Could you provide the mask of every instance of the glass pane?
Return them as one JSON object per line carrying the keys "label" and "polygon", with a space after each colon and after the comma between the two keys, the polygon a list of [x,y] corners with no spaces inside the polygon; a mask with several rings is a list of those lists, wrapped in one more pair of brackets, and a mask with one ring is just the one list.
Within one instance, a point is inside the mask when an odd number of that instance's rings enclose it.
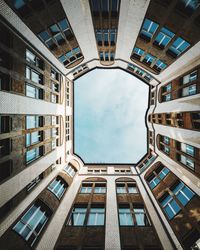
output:
{"label": "glass pane", "polygon": [[37,98],[37,93],[36,88],[29,85],[26,85],[26,96],[34,98]]}
{"label": "glass pane", "polygon": [[26,134],[26,146],[30,146],[31,144],[31,134],[29,133],[30,134]]}
{"label": "glass pane", "polygon": [[35,133],[34,131],[31,135],[31,138],[32,144],[37,143],[39,140],[39,133],[37,130]]}
{"label": "glass pane", "polygon": [[44,31],[38,34],[38,35],[43,41],[43,42],[47,41],[50,37],[50,36],[47,31]]}
{"label": "glass pane", "polygon": [[125,225],[129,226],[134,225],[131,213],[130,214],[130,209],[126,209],[120,208],[119,211],[119,215],[120,225],[123,225],[121,226]]}
{"label": "glass pane", "polygon": [[69,26],[66,19],[64,19],[59,22],[58,23],[58,24],[62,31],[63,30],[64,31],[69,28]]}
{"label": "glass pane", "polygon": [[50,29],[52,33],[52,35],[54,35],[58,33],[59,31],[60,33],[60,31],[57,25],[55,24],[51,26]]}
{"label": "glass pane", "polygon": [[40,83],[40,78],[38,73],[34,71],[32,71],[31,78],[32,81],[36,83]]}

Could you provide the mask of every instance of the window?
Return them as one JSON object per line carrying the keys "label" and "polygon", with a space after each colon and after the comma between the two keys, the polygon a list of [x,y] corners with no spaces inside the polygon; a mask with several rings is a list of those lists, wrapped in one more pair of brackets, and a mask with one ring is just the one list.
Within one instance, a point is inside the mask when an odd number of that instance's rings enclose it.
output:
{"label": "window", "polygon": [[34,188],[43,178],[43,173],[41,174],[31,181],[26,187],[27,192],[28,192]]}
{"label": "window", "polygon": [[58,177],[56,179],[52,181],[50,185],[48,186],[48,190],[52,191],[51,192],[55,194],[55,195],[58,199],[62,199],[61,198],[66,190],[66,184],[64,180],[62,178]]}
{"label": "window", "polygon": [[182,83],[185,84],[192,82],[197,80],[198,76],[197,74],[197,70],[194,71],[189,74],[184,76],[182,80]]}
{"label": "window", "polygon": [[117,194],[120,194],[127,193],[125,185],[125,183],[117,183],[116,187],[117,191]]}
{"label": "window", "polygon": [[195,10],[199,7],[200,3],[199,0],[179,0],[178,5],[177,3],[177,8],[181,10],[180,11],[184,13],[189,16],[191,16]]}
{"label": "window", "polygon": [[162,61],[161,60],[157,60],[155,65],[154,66],[155,69],[159,71],[164,70],[167,66],[167,64],[166,64]]}
{"label": "window", "polygon": [[10,132],[11,128],[10,124],[11,122],[11,120],[9,116],[0,116],[0,132],[1,134]]}
{"label": "window", "polygon": [[37,128],[42,126],[42,116],[26,116],[26,129]]}
{"label": "window", "polygon": [[178,37],[173,43],[170,47],[169,49],[169,53],[173,55],[175,57],[179,56],[181,54],[189,47],[190,47],[190,44],[186,41],[180,37]]}
{"label": "window", "polygon": [[181,210],[180,206],[177,204],[176,200],[174,200],[173,196],[169,195],[171,194],[166,194],[168,195],[162,200],[161,201],[161,205],[163,208],[168,218],[171,219]]}
{"label": "window", "polygon": [[172,97],[171,93],[168,94],[163,96],[163,101],[169,101],[173,98]]}
{"label": "window", "polygon": [[137,227],[138,226],[149,226],[150,224],[148,217],[147,217],[145,209],[142,207],[134,207],[133,210],[133,214],[135,217]]}
{"label": "window", "polygon": [[6,139],[4,139],[0,140],[0,157],[3,157],[10,154],[12,146],[12,139],[8,138]]}
{"label": "window", "polygon": [[194,170],[195,166],[194,160],[190,158],[183,155],[181,155],[180,158],[180,162],[191,169],[192,170]]}
{"label": "window", "polygon": [[168,168],[164,167],[163,167],[159,173],[158,174],[158,175],[161,180],[165,178],[168,174],[170,172]]}
{"label": "window", "polygon": [[186,87],[181,90],[182,92],[181,91],[181,96],[184,96],[182,97],[187,96],[188,96],[197,94],[197,90],[196,85],[195,83],[194,85],[192,85],[188,87]]}
{"label": "window", "polygon": [[164,90],[164,92],[170,92],[172,89],[172,84],[170,83],[168,84],[163,88]]}
{"label": "window", "polygon": [[69,27],[69,25],[66,19],[67,18],[63,19],[57,23],[52,24],[48,29],[39,33],[38,36],[45,45],[51,50],[64,43],[65,43],[65,39],[66,39],[70,40],[73,35]]}
{"label": "window", "polygon": [[170,148],[167,146],[163,145],[162,144],[161,149],[164,153],[169,154],[170,152]]}
{"label": "window", "polygon": [[192,112],[191,114],[192,124],[194,129],[200,130],[200,112]]}
{"label": "window", "polygon": [[150,223],[145,210],[143,206],[141,206],[133,207],[133,210],[131,209],[127,206],[128,207],[119,207],[119,220],[120,226],[150,226]]}
{"label": "window", "polygon": [[80,190],[80,193],[91,193],[92,191],[92,183],[82,183],[82,186]]}
{"label": "window", "polygon": [[42,137],[42,131],[38,131],[34,132],[26,134],[26,147],[30,146],[31,145],[35,144],[41,141]]}
{"label": "window", "polygon": [[94,193],[106,193],[106,184],[104,183],[96,183],[95,182]]}
{"label": "window", "polygon": [[56,95],[51,93],[51,102],[54,103],[58,103],[58,96]]}
{"label": "window", "polygon": [[170,172],[169,169],[161,165],[161,166],[156,169],[155,169],[154,173],[151,174],[147,179],[149,185],[151,189],[153,189],[159,184],[161,180],[165,178],[169,173]]}
{"label": "window", "polygon": [[163,27],[159,33],[158,34],[154,42],[154,44],[162,48],[165,48],[174,36],[175,34],[168,29],[164,27]]}
{"label": "window", "polygon": [[59,79],[59,73],[55,70],[52,68],[51,71],[51,77],[56,80],[58,81]]}
{"label": "window", "polygon": [[153,174],[147,179],[147,180],[151,189],[153,189],[158,185],[160,181],[158,177]]}
{"label": "window", "polygon": [[10,160],[6,160],[8,161],[5,161],[1,163],[0,164],[0,182],[6,179],[10,176],[11,176],[11,175],[13,171],[13,162]]}
{"label": "window", "polygon": [[26,78],[34,82],[39,84],[43,84],[43,75],[40,73],[27,66],[26,67]]}
{"label": "window", "polygon": [[33,53],[27,49],[26,50],[26,61],[27,61],[35,65],[35,66],[41,68],[39,69],[43,69],[44,64],[43,60],[42,60],[39,58]]}
{"label": "window", "polygon": [[147,63],[149,65],[154,61],[155,57],[150,54],[146,54],[146,55],[143,60],[143,62]]}
{"label": "window", "polygon": [[127,183],[128,191],[128,193],[135,194],[139,193],[138,192],[136,185],[137,184]]}
{"label": "window", "polygon": [[32,162],[34,160],[40,157],[40,148],[35,148],[33,149],[32,149],[28,151],[26,151],[26,163]]}
{"label": "window", "polygon": [[106,208],[100,207],[91,207],[89,212],[89,216],[88,220],[87,225],[92,226],[102,226],[104,225],[105,209]]}
{"label": "window", "polygon": [[121,208],[123,207],[119,208],[119,222],[120,226],[133,226],[134,224],[130,208],[126,207],[128,208]]}
{"label": "window", "polygon": [[139,48],[135,47],[133,51],[133,53],[139,57],[140,58],[142,58],[140,57],[144,55],[144,50],[143,50]]}
{"label": "window", "polygon": [[181,151],[186,153],[187,154],[191,156],[195,156],[194,155],[195,148],[193,146],[183,143],[181,143]]}
{"label": "window", "polygon": [[87,208],[88,207],[76,207],[76,204],[72,211],[71,217],[69,223],[69,225],[74,226],[83,226],[84,224]]}
{"label": "window", "polygon": [[176,186],[171,189],[174,194],[184,207],[189,201],[190,201],[195,194],[194,194],[192,190],[187,187],[183,182],[179,182]]}
{"label": "window", "polygon": [[166,136],[163,136],[163,142],[168,145],[170,144],[170,138]]}
{"label": "window", "polygon": [[71,165],[67,165],[64,169],[67,174],[73,178],[75,176],[76,172],[76,171]]}
{"label": "window", "polygon": [[145,19],[142,29],[140,33],[140,36],[143,38],[147,38],[149,40],[152,38],[157,29],[159,25],[151,20],[149,19]]}
{"label": "window", "polygon": [[32,205],[30,209],[25,213],[13,228],[14,232],[15,231],[22,237],[32,246],[39,236],[41,232],[48,220],[51,214],[50,210],[42,203],[36,202],[36,203]]}
{"label": "window", "polygon": [[74,48],[70,51],[69,51],[58,58],[60,62],[61,62],[66,66],[73,62],[82,57],[82,54],[79,47],[75,47],[77,48]]}
{"label": "window", "polygon": [[43,90],[34,86],[27,84],[26,85],[26,96],[31,97],[37,99],[43,99]]}

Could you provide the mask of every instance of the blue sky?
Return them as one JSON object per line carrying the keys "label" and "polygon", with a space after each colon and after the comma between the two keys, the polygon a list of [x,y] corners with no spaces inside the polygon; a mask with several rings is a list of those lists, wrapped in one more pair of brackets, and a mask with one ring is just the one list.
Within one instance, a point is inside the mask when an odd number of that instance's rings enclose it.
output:
{"label": "blue sky", "polygon": [[76,80],[74,84],[75,122],[74,126],[75,140],[75,153],[79,155],[84,161],[86,163],[136,163],[146,153],[147,141],[147,132],[145,124],[145,115],[148,105],[148,86],[141,81],[129,74],[119,69],[95,69]]}

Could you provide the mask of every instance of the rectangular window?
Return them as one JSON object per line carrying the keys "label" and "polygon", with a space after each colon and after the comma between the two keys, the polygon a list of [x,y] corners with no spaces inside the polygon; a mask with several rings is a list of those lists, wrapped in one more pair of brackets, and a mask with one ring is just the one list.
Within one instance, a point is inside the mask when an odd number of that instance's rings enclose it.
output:
{"label": "rectangular window", "polygon": [[147,63],[148,65],[152,65],[151,64],[155,59],[155,57],[148,53],[148,55],[147,53],[143,60],[143,62]]}
{"label": "rectangular window", "polygon": [[5,157],[3,156],[9,155],[12,149],[11,150],[12,144],[12,139],[8,138],[6,139],[4,139],[0,140],[0,157]]}
{"label": "rectangular window", "polygon": [[170,101],[172,98],[172,96],[170,92],[169,94],[163,95],[163,101]]}
{"label": "rectangular window", "polygon": [[104,225],[105,209],[106,208],[100,207],[91,207],[89,212],[89,216],[87,224],[89,226],[102,226]]}
{"label": "rectangular window", "polygon": [[135,194],[139,193],[138,192],[138,188],[137,190],[136,184],[129,183],[127,184],[128,188],[128,193]]}
{"label": "rectangular window", "polygon": [[80,193],[91,193],[92,191],[92,183],[82,183],[82,186],[80,190]]}
{"label": "rectangular window", "polygon": [[31,181],[26,187],[27,192],[31,191],[43,178],[43,173],[41,174]]}
{"label": "rectangular window", "polygon": [[181,96],[183,96],[183,97],[197,94],[197,91],[196,84],[189,86],[182,89],[181,92]]}
{"label": "rectangular window", "polygon": [[138,226],[150,226],[150,223],[145,210],[143,207],[137,207],[133,208],[133,213],[135,217],[137,227]]}
{"label": "rectangular window", "polygon": [[191,156],[195,156],[194,155],[195,148],[193,146],[183,143],[181,143],[181,151],[186,153],[187,154]]}
{"label": "rectangular window", "polygon": [[128,208],[124,208],[122,207],[120,208],[119,209],[119,222],[120,226],[133,226],[134,224],[131,211],[130,208],[126,207]]}
{"label": "rectangular window", "polygon": [[22,237],[32,246],[37,239],[48,220],[51,214],[50,215],[50,210],[42,203],[36,202],[36,203],[32,205],[30,209],[25,213],[13,228],[13,230],[14,230]]}
{"label": "rectangular window", "polygon": [[171,219],[181,210],[180,206],[177,204],[176,200],[174,200],[173,196],[169,195],[171,194],[166,194],[168,195],[163,199],[161,201],[161,205],[163,208],[168,218]]}
{"label": "rectangular window", "polygon": [[160,181],[157,176],[156,177],[153,173],[150,177],[148,177],[147,181],[148,181],[150,188],[153,189],[160,183]]}
{"label": "rectangular window", "polygon": [[170,172],[168,168],[164,167],[162,169],[158,174],[158,176],[159,176],[161,180],[165,178],[168,174]]}
{"label": "rectangular window", "polygon": [[26,78],[34,82],[39,84],[43,84],[43,75],[35,70],[34,70],[31,68],[27,66],[26,67]]}
{"label": "rectangular window", "polygon": [[138,58],[142,58],[140,57],[144,55],[144,50],[143,50],[139,48],[135,47],[133,50],[134,56],[135,54]]}
{"label": "rectangular window", "polygon": [[69,223],[69,225],[74,226],[83,226],[84,224],[87,208],[85,207],[77,207],[75,206],[72,211],[71,217]]}
{"label": "rectangular window", "polygon": [[43,89],[38,88],[34,86],[27,84],[26,85],[26,96],[31,97],[37,99],[43,99]]}
{"label": "rectangular window", "polygon": [[120,194],[127,193],[126,188],[124,183],[117,183],[116,188],[117,194]]}
{"label": "rectangular window", "polygon": [[171,54],[175,57],[176,57],[182,54],[186,49],[190,47],[190,44],[186,41],[180,37],[178,37],[173,43],[170,47],[169,50],[170,54]]}
{"label": "rectangular window", "polygon": [[42,131],[38,131],[34,132],[26,134],[26,147],[31,146],[29,145],[33,145],[41,141],[42,139]]}
{"label": "rectangular window", "polygon": [[38,158],[39,158],[40,154],[39,150],[40,152],[39,148],[35,148],[33,149],[32,149],[26,152],[26,163],[32,162],[34,160]]}
{"label": "rectangular window", "polygon": [[181,182],[176,185],[176,186],[171,189],[174,194],[175,196],[176,194],[176,196],[183,206],[184,206],[191,200],[194,195],[195,195],[193,191],[182,182]]}
{"label": "rectangular window", "polygon": [[76,172],[74,168],[69,165],[67,165],[64,169],[67,174],[73,178],[75,176]]}
{"label": "rectangular window", "polygon": [[170,138],[166,136],[163,136],[163,142],[168,145],[170,144]]}
{"label": "rectangular window", "polygon": [[106,184],[102,183],[95,183],[94,193],[102,193],[100,194],[105,193],[106,193]]}
{"label": "rectangular window", "polygon": [[9,116],[0,116],[0,132],[1,134],[10,132],[11,128],[10,125],[11,121]]}
{"label": "rectangular window", "polygon": [[194,71],[184,76],[182,80],[182,83],[185,84],[192,82],[197,80],[198,76],[197,74],[197,70]]}
{"label": "rectangular window", "polygon": [[59,73],[55,70],[52,68],[51,71],[51,77],[56,80],[58,81],[59,79]]}
{"label": "rectangular window", "polygon": [[26,116],[26,129],[37,128],[42,126],[42,116]]}
{"label": "rectangular window", "polygon": [[163,61],[160,60],[157,60],[155,65],[154,66],[155,69],[160,71],[165,69],[167,67],[167,63],[166,65]]}
{"label": "rectangular window", "polygon": [[190,158],[183,155],[181,155],[180,158],[180,162],[191,169],[192,170],[194,171],[195,165],[194,160]]}
{"label": "rectangular window", "polygon": [[165,48],[174,36],[175,34],[168,29],[164,27],[163,27],[157,36],[154,42],[154,44],[155,44],[160,47],[163,48]]}
{"label": "rectangular window", "polygon": [[52,181],[48,187],[48,191],[49,189],[58,199],[62,199],[61,198],[66,190],[66,185],[65,181],[62,178],[58,177]]}
{"label": "rectangular window", "polygon": [[43,69],[44,65],[44,61],[42,60],[33,53],[27,49],[26,50],[26,61],[27,61],[35,65],[35,66],[41,68],[39,69]]}
{"label": "rectangular window", "polygon": [[172,84],[170,83],[166,85],[163,90],[165,91],[163,92],[170,92],[172,89]]}
{"label": "rectangular window", "polygon": [[151,20],[149,19],[145,19],[143,26],[141,30],[140,35],[143,38],[147,38],[149,40],[152,38],[156,31],[159,25]]}

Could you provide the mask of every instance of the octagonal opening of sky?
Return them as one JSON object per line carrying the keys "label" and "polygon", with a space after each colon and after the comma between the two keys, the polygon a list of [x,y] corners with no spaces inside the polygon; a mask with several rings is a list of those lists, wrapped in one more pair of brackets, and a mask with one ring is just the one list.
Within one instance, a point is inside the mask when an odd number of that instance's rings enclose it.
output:
{"label": "octagonal opening of sky", "polygon": [[97,163],[118,164],[137,163],[147,152],[147,129],[145,123],[145,116],[148,108],[149,94],[149,86],[137,78],[122,70],[118,69],[95,69],[77,79],[74,83],[74,153],[81,157],[84,163]]}

